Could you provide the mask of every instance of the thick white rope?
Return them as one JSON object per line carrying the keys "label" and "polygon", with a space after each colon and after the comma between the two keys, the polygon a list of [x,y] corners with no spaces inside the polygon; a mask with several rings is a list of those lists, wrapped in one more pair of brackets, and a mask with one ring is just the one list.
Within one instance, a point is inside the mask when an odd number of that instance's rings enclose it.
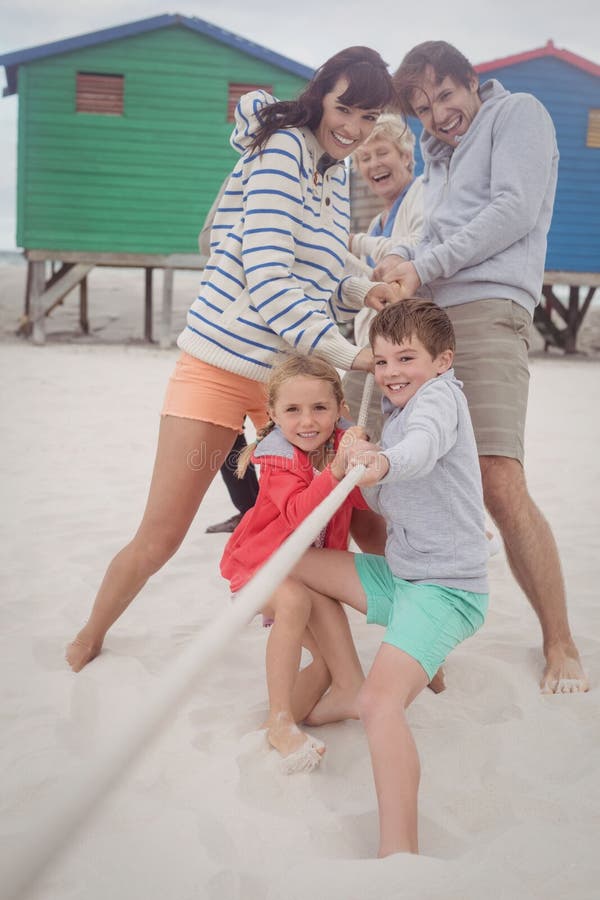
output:
{"label": "thick white rope", "polygon": [[370,371],[366,376],[357,420],[357,424],[365,429],[368,416],[368,409],[372,394],[374,385],[374,376]]}
{"label": "thick white rope", "polygon": [[356,466],[306,518],[239,593],[235,601],[212,623],[193,639],[163,679],[142,713],[132,718],[129,724],[119,729],[119,738],[93,761],[83,774],[67,785],[60,801],[54,797],[38,812],[13,854],[8,869],[3,875],[3,896],[6,900],[21,897],[50,861],[54,859],[88,815],[123,776],[128,768],[156,736],[167,719],[196,684],[199,675],[231,640],[234,635],[262,608],[277,586],[282,581],[325,526],[359,480],[364,471],[364,466]]}
{"label": "thick white rope", "polygon": [[[288,538],[236,596],[236,601],[192,641],[162,680],[157,691],[143,712],[118,730],[119,739],[107,747],[78,778],[74,778],[60,800],[53,798],[36,813],[34,822],[13,853],[8,869],[3,875],[3,897],[7,900],[16,900],[35,881],[50,862],[59,854],[75,831],[83,825],[89,813],[120,780],[139,755],[158,734],[168,718],[192,690],[199,675],[247,622],[252,619],[323,529],[360,479],[366,468],[359,465],[352,469],[334,489]],[[357,423],[364,428],[373,386],[373,375],[367,373]]]}

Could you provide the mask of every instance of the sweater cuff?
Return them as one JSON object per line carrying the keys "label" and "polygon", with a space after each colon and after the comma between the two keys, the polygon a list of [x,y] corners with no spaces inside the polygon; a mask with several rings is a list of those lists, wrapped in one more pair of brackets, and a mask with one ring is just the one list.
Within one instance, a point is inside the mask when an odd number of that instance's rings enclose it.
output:
{"label": "sweater cuff", "polygon": [[417,260],[413,259],[413,264],[416,270],[422,285],[427,285],[443,275],[442,267],[432,250]]}
{"label": "sweater cuff", "polygon": [[375,284],[366,278],[358,276],[351,276],[345,278],[341,286],[341,294],[344,305],[352,309],[360,310],[364,305],[364,298],[369,291]]}
{"label": "sweater cuff", "polygon": [[346,340],[338,330],[337,334],[331,336],[329,340],[325,340],[320,343],[314,352],[328,361],[335,367],[345,370],[351,370],[353,362],[361,349],[354,344]]}

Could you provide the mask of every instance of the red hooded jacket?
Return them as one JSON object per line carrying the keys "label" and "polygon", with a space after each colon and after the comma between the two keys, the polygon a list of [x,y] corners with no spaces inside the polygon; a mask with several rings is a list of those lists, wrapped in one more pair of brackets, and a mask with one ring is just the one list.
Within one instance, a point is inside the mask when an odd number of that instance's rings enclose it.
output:
{"label": "red hooded jacket", "polygon": [[[239,591],[271,555],[321,501],[328,496],[338,483],[328,466],[321,472],[315,475],[312,464],[305,453],[287,441],[277,426],[257,446],[252,458],[260,467],[259,492],[255,505],[246,513],[226,544],[220,566],[221,574],[229,581],[232,592]],[[324,543],[325,548],[346,550],[348,546],[350,522],[353,508],[369,509],[359,489],[355,487],[328,523]],[[336,449],[345,430],[337,427],[334,434],[334,445]]]}

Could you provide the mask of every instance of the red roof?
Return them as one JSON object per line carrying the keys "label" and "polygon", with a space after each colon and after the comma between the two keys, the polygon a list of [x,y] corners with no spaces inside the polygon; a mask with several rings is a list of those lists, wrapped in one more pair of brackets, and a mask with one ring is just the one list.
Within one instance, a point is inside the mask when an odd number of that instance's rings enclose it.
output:
{"label": "red roof", "polygon": [[549,56],[557,58],[569,64],[600,77],[600,65],[575,54],[565,49],[558,49],[550,38],[545,46],[521,53],[482,63],[474,66],[475,70],[479,73],[519,64],[531,60]]}

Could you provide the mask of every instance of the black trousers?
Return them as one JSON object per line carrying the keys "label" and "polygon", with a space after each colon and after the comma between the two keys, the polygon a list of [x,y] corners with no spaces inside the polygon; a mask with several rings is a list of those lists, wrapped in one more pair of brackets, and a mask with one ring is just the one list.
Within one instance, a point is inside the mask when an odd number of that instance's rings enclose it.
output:
{"label": "black trousers", "polygon": [[245,436],[242,432],[237,438],[220,470],[232,502],[239,512],[243,514],[255,504],[258,493],[258,481],[254,466],[250,464],[243,478],[239,479],[235,473],[239,454],[246,448],[247,444]]}

